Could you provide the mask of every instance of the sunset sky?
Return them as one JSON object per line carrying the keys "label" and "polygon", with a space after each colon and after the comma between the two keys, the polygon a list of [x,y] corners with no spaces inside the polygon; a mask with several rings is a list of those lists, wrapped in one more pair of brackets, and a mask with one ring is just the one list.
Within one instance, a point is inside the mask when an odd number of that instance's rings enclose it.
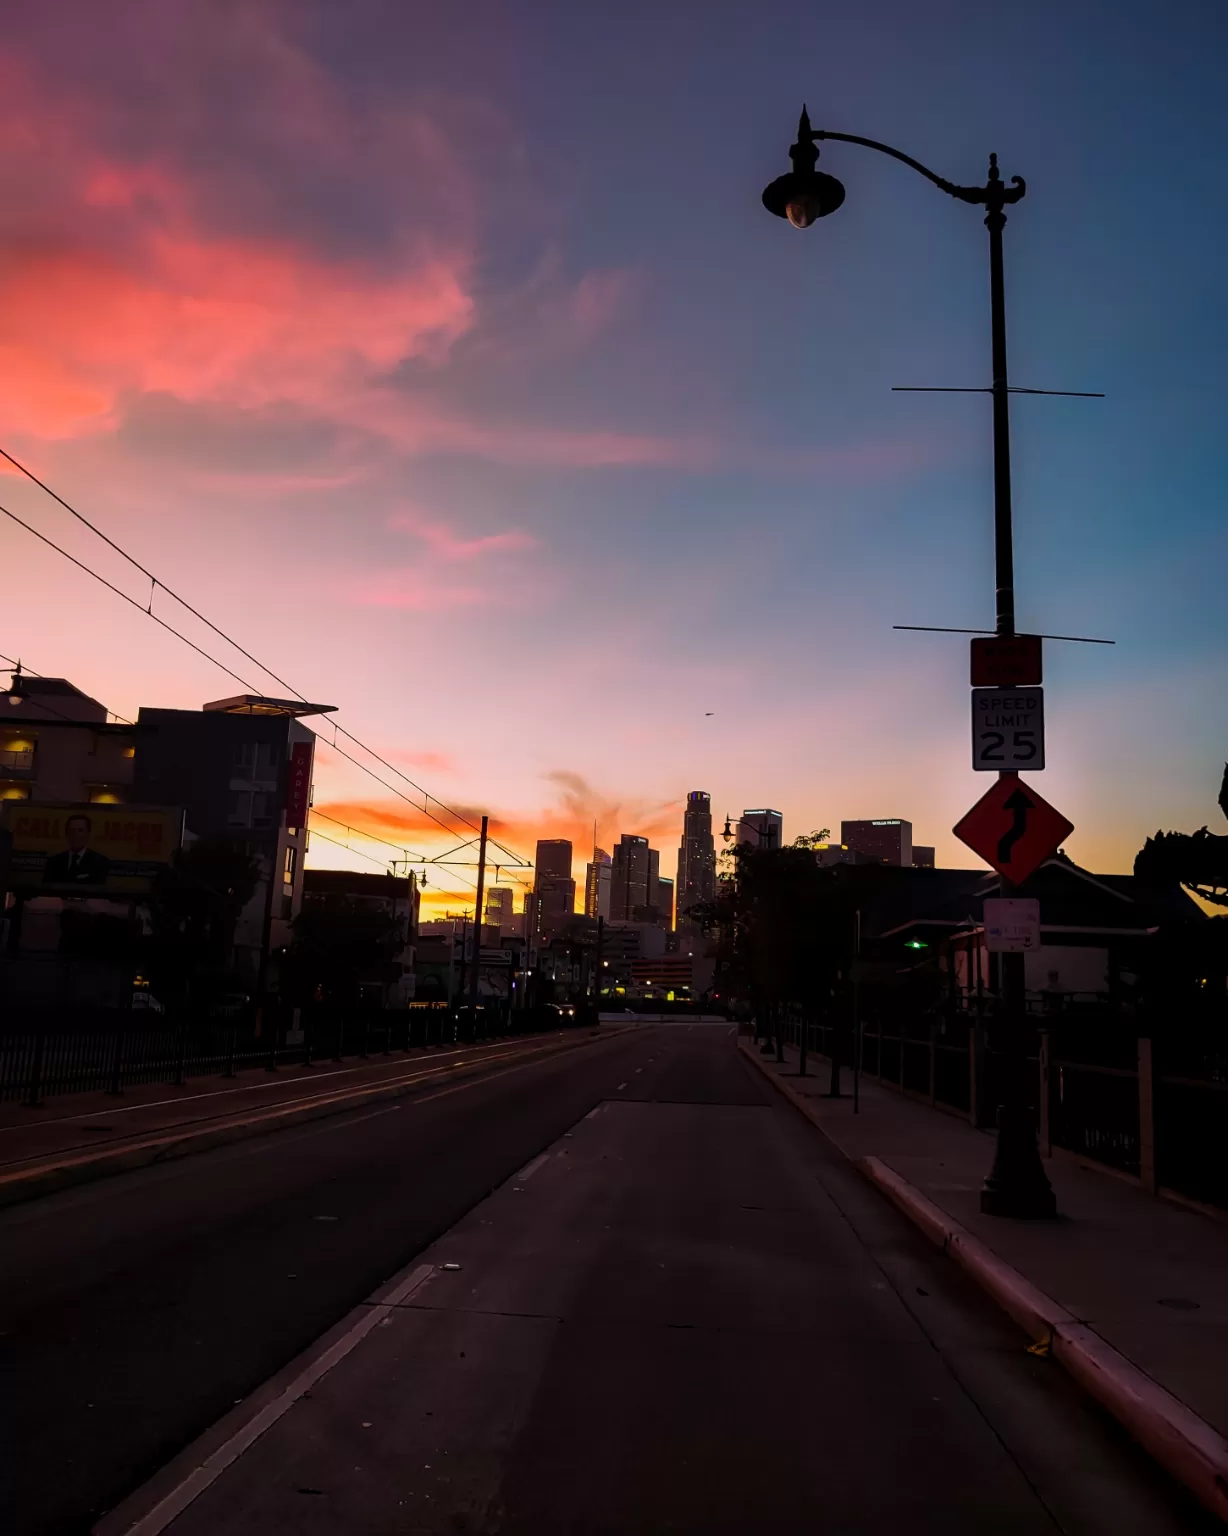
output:
{"label": "sunset sky", "polygon": [[[1019,386],[1106,392],[1105,400],[1014,399],[1016,563],[1021,628],[1116,639],[1116,646],[1047,646],[1048,767],[1036,786],[1077,825],[1067,851],[1091,869],[1125,870],[1148,832],[1210,823],[1228,740],[1222,158],[1228,8],[1194,0],[1029,0],[1025,3],[727,0],[216,3],[52,3],[10,9],[0,47],[0,442],[165,581],[434,796],[496,820],[502,840],[530,853],[535,837],[649,833],[671,875],[686,791],[709,789],[717,816],[764,804],[783,810],[787,837],[849,817],[905,816],[946,865],[975,863],[948,831],[989,783],[970,769],[966,638],[892,632],[892,624],[993,624],[989,403],[983,395],[893,394],[890,386],[988,383],[988,297],[983,217],[881,155],[831,144],[821,162],[848,187],[844,209],[803,235],[763,212],[760,189],[784,169],[803,99],[817,125],[887,140],[959,182],[982,182],[989,150],[1029,184],[1005,231],[1012,376]],[[9,521],[0,519],[0,652],[73,682],[129,717],[143,704],[194,708],[240,687]],[[317,769],[317,807],[414,850],[439,851],[444,834],[324,746]],[[0,501],[145,604],[150,585],[32,485],[1,474]],[[153,609],[211,648],[221,644],[158,592]],[[316,839],[314,863],[376,868]],[[269,693],[279,688],[230,651],[225,661]]]}

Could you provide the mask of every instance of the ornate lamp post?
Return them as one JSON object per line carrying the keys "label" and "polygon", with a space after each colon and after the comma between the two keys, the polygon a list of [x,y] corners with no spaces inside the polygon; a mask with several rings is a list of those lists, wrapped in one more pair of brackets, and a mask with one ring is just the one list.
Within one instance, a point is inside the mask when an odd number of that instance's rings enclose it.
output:
{"label": "ornate lamp post", "polygon": [[[1016,175],[1007,187],[1000,178],[996,155],[990,155],[987,183],[982,187],[961,187],[935,174],[915,159],[881,142],[855,135],[813,129],[803,107],[796,141],[790,149],[791,171],[771,182],[761,195],[765,208],[802,230],[835,211],[844,203],[845,189],[837,179],[818,170],[818,142],[826,140],[862,145],[905,163],[951,197],[986,208],[985,224],[989,233],[992,362],[992,412],[993,434],[996,631],[1002,638],[1015,635],[1015,621],[1007,363],[1002,233],[1006,223],[1005,208],[1024,197],[1025,182]],[[1028,1103],[1025,1043],[1025,983],[1022,953],[1001,954],[1001,986],[1005,1033],[1005,1080],[994,1163],[981,1192],[981,1207],[985,1213],[1021,1217],[1047,1217],[1055,1215],[1055,1199],[1042,1165]],[[1003,882],[1003,894],[1014,888]]]}

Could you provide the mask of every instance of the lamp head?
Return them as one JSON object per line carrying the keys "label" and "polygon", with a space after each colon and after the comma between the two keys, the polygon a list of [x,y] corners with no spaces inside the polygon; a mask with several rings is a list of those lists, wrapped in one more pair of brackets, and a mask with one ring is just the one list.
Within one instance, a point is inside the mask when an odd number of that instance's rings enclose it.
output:
{"label": "lamp head", "polygon": [[21,663],[18,661],[13,672],[7,698],[11,707],[18,708],[27,695],[21,672]]}
{"label": "lamp head", "polygon": [[797,141],[790,149],[791,171],[771,182],[762,194],[762,202],[769,212],[787,219],[795,228],[806,229],[817,220],[837,210],[845,199],[845,189],[837,179],[817,170],[818,151],[806,108],[802,108]]}

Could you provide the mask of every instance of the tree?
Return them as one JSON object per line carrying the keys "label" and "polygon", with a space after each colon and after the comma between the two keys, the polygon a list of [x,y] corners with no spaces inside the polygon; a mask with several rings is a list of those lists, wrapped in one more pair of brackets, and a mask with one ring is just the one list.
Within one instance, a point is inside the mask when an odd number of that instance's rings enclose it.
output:
{"label": "tree", "polygon": [[[731,854],[732,873],[724,875],[717,899],[692,909],[690,916],[715,937],[724,991],[747,998],[759,1026],[775,1040],[778,1058],[783,1056],[782,1020],[792,1007],[811,1017],[832,994],[833,986],[843,973],[849,926],[842,919],[843,900],[830,871],[817,865],[810,840],[779,850],[742,843]],[[826,834],[814,833],[813,841],[824,842]]]}
{"label": "tree", "polygon": [[[1134,873],[1140,879],[1157,886],[1184,885],[1212,904],[1228,907],[1228,837],[1211,834],[1205,825],[1194,835],[1157,831],[1154,837],[1148,838],[1134,861]],[[1226,764],[1217,804],[1228,819],[1228,764]]]}
{"label": "tree", "polygon": [[806,834],[801,834],[795,838],[792,847],[800,849],[808,849],[812,851],[818,847],[827,843],[830,839],[831,834],[829,828],[822,828]]}
{"label": "tree", "polygon": [[358,1001],[363,985],[386,985],[397,978],[396,958],[405,941],[400,924],[385,908],[342,895],[326,895],[307,898],[292,926],[293,939],[282,966],[288,994],[300,1002],[314,1000],[340,1004]]}
{"label": "tree", "polygon": [[252,898],[260,878],[260,866],[245,845],[222,837],[201,838],[177,851],[175,860],[156,877],[150,901],[149,968],[155,992],[186,993],[204,983],[220,983],[231,967],[235,931],[242,910]]}

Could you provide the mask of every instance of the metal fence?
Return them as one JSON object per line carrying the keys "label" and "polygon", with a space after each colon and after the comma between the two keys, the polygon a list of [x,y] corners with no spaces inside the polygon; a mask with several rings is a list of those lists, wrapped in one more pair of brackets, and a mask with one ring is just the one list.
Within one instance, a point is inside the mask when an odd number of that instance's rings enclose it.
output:
{"label": "metal fence", "polygon": [[549,1010],[510,1010],[502,1007],[478,1010],[418,1009],[303,1010],[301,1014],[266,1015],[260,1025],[250,1013],[227,1018],[169,1017],[121,1010],[10,1019],[0,1033],[0,1098],[36,1106],[50,1097],[94,1091],[121,1094],[127,1087],[158,1082],[181,1086],[188,1078],[212,1075],[230,1077],[245,1069],[300,1065],[470,1044],[588,1022]]}
{"label": "metal fence", "polygon": [[[1149,1190],[1164,1188],[1207,1204],[1228,1207],[1228,1021],[1148,1021],[1153,1035],[1140,1035],[1136,1019],[1089,1009],[1066,1017],[1039,1009],[1030,1014],[1028,1055],[1032,1103],[1044,1151],[1055,1146],[1135,1177]],[[993,1127],[1002,1098],[1002,1057],[994,1018],[955,1010],[910,1021],[894,1020],[863,1024],[858,1041],[851,1026],[789,1019],[784,1038],[830,1060],[836,1052],[844,1069],[851,1069],[858,1049],[864,1075],[909,1096],[968,1117],[975,1126]]]}

